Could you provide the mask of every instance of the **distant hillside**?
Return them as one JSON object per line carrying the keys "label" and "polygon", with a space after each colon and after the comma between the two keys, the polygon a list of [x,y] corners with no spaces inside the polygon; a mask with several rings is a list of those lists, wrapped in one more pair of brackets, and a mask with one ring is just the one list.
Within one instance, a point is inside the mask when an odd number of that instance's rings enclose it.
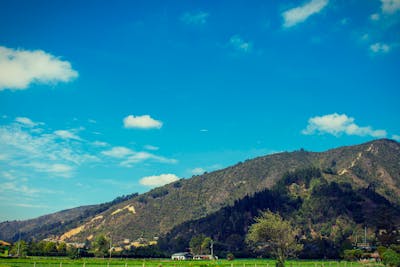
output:
{"label": "distant hillside", "polygon": [[28,240],[32,239],[39,240],[53,236],[58,236],[69,230],[78,226],[83,223],[88,219],[110,208],[110,207],[119,203],[130,199],[137,195],[137,193],[126,196],[119,197],[112,201],[97,205],[84,206],[65,210],[33,219],[21,221],[8,221],[0,223],[0,239],[6,240],[14,242],[18,240],[20,236],[24,240]]}
{"label": "distant hillside", "polygon": [[[75,220],[70,225],[74,225],[75,229],[65,227],[65,231],[72,230],[66,235],[57,235],[65,240],[74,240],[81,241],[100,233],[113,235],[113,240],[120,240],[124,238],[135,239],[142,236],[151,238],[165,234],[175,227],[185,222],[202,218],[223,208],[233,204],[238,200],[273,187],[287,172],[312,167],[321,170],[322,178],[328,182],[349,183],[355,191],[373,186],[374,192],[386,198],[393,204],[400,204],[399,196],[400,192],[400,144],[394,141],[383,139],[355,146],[343,147],[319,153],[303,151],[287,152],[265,156],[246,161],[225,169],[181,180],[152,190],[146,193],[114,205],[103,211],[80,219],[78,224]],[[5,239],[3,232],[5,228],[14,229],[14,237],[18,228],[15,223],[11,222],[4,228],[4,223],[0,224],[0,238]],[[26,232],[27,239],[33,232]]]}

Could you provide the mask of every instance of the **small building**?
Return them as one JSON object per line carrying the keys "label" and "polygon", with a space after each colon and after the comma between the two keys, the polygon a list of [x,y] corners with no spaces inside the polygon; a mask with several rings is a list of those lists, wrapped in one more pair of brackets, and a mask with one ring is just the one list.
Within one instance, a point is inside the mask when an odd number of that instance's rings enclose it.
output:
{"label": "small building", "polygon": [[0,240],[0,257],[8,257],[9,255],[9,251],[11,247],[11,244],[2,240]]}
{"label": "small building", "polygon": [[172,260],[189,260],[193,258],[192,254],[191,254],[187,252],[180,252],[178,253],[174,253],[171,257]]}
{"label": "small building", "polygon": [[195,260],[212,260],[215,258],[211,255],[194,255],[193,258]]}

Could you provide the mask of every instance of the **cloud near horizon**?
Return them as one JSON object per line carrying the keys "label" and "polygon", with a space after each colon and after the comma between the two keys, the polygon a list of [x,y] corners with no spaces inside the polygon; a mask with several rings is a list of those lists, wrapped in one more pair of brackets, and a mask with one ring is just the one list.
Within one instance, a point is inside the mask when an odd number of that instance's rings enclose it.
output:
{"label": "cloud near horizon", "polygon": [[32,173],[38,172],[42,173],[46,173],[51,176],[64,177],[70,177],[75,169],[77,167],[84,163],[91,162],[98,162],[98,157],[87,153],[82,150],[80,142],[70,142],[69,139],[80,138],[65,130],[57,130],[52,132],[45,128],[40,131],[33,131],[31,127],[26,127],[26,125],[38,125],[30,119],[25,117],[18,117],[15,123],[0,126],[0,150],[4,157],[1,163],[7,168],[11,169],[15,168],[20,169],[25,169]]}
{"label": "cloud near horizon", "polygon": [[155,187],[162,186],[169,183],[179,180],[179,177],[174,174],[160,174],[162,175],[157,175],[144,177],[140,179],[139,183],[142,185],[146,186]]}
{"label": "cloud near horizon", "polygon": [[28,88],[30,84],[34,83],[49,84],[54,84],[58,82],[68,82],[79,76],[78,72],[73,69],[70,62],[61,60],[60,58],[41,50],[31,50],[14,49],[0,46],[0,91],[8,89],[11,90],[24,90]]}
{"label": "cloud near horizon", "polygon": [[117,146],[119,147],[114,147],[108,150],[102,151],[101,154],[110,157],[123,160],[118,165],[125,167],[132,167],[134,164],[149,160],[152,160],[161,163],[167,163],[172,164],[177,163],[177,160],[175,159],[168,158],[144,151],[135,151],[131,149],[125,147]]}
{"label": "cloud near horizon", "polygon": [[334,114],[330,114],[322,116],[316,116],[309,119],[307,127],[301,132],[306,135],[319,134],[330,134],[335,136],[339,136],[343,134],[349,135],[364,136],[369,136],[377,138],[382,138],[387,136],[386,130],[376,130],[370,127],[371,126],[361,127],[354,123],[355,119],[344,114],[332,113]]}
{"label": "cloud near horizon", "polygon": [[200,175],[206,172],[206,170],[200,167],[197,167],[193,169],[192,168],[191,173],[194,175]]}
{"label": "cloud near horizon", "polygon": [[161,128],[163,124],[161,121],[153,119],[150,115],[145,115],[139,116],[129,115],[123,119],[124,128],[148,129],[159,129]]}
{"label": "cloud near horizon", "polygon": [[298,7],[293,8],[286,11],[282,13],[283,19],[284,17],[284,22],[283,27],[288,28],[292,27],[307,20],[309,17],[320,12],[328,5],[329,1],[330,0],[311,0]]}

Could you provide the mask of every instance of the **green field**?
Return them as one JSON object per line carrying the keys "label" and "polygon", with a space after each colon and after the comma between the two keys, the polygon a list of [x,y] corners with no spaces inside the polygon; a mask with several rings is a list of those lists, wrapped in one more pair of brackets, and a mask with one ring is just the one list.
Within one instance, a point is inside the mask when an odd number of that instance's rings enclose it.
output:
{"label": "green field", "polygon": [[[238,259],[231,261],[226,260],[204,261],[199,261],[195,260],[191,261],[173,261],[169,259],[102,259],[88,258],[76,260],[72,260],[67,258],[49,258],[29,257],[31,258],[19,259],[0,259],[0,267],[108,267],[182,267],[186,266],[191,267],[275,267],[275,261],[266,259]],[[352,267],[366,267],[383,266],[382,264],[374,263],[368,263],[337,261],[312,261],[290,260],[284,264],[288,267]]]}

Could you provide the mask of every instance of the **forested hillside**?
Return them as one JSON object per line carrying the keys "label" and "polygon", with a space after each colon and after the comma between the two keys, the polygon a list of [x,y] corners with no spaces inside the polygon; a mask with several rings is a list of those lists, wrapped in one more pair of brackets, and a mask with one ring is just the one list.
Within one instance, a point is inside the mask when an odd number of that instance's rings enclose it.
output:
{"label": "forested hillside", "polygon": [[354,189],[350,183],[342,182],[328,182],[323,176],[321,170],[314,168],[309,168],[287,173],[271,190],[267,189],[235,202],[233,206],[227,207],[202,219],[190,221],[176,227],[159,241],[162,249],[170,252],[185,250],[193,237],[201,235],[211,237],[215,242],[215,250],[221,254],[232,252],[239,256],[252,256],[253,252],[246,245],[244,240],[248,229],[260,212],[267,209],[278,213],[302,230],[302,241],[304,248],[299,257],[308,258],[338,258],[345,248],[352,248],[357,238],[362,233],[365,226],[368,230],[368,240],[375,245],[384,245],[395,243],[398,236],[392,236],[389,240],[387,235],[381,235],[382,231],[390,232],[400,226],[400,208],[375,192],[373,184],[366,188]]}

